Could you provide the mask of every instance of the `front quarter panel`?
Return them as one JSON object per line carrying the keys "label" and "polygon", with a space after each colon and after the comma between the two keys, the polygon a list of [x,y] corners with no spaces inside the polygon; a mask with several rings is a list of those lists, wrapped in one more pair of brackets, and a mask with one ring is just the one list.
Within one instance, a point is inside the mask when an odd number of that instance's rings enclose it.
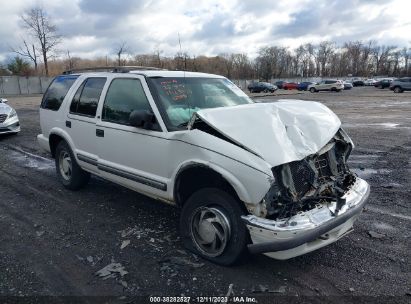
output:
{"label": "front quarter panel", "polygon": [[221,174],[232,186],[241,200],[248,205],[258,205],[271,186],[273,178],[269,164],[257,156],[239,147],[202,131],[198,130],[192,130],[190,131],[174,132],[172,136],[173,146],[170,152],[176,157],[180,158],[179,164],[172,174],[173,185],[169,188],[174,189],[174,182],[178,174],[187,167],[197,163],[208,167]]}

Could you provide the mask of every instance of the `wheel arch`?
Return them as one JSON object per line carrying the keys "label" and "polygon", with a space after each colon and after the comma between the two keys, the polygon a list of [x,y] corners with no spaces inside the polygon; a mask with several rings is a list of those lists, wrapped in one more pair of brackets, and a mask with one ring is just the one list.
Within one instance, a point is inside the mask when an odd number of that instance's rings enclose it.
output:
{"label": "wheel arch", "polygon": [[50,132],[49,139],[50,151],[52,155],[53,159],[55,156],[55,152],[59,142],[63,140],[66,141],[74,153],[73,144],[73,143],[68,135],[64,130],[58,129],[52,129]]}
{"label": "wheel arch", "polygon": [[241,204],[244,209],[246,209],[245,202],[249,202],[250,198],[246,190],[239,180],[236,177],[226,170],[211,163],[193,162],[185,164],[179,168],[175,176],[173,190],[173,196],[177,206],[182,207],[187,199],[195,192],[200,189],[206,187],[215,187],[226,191],[237,199]]}

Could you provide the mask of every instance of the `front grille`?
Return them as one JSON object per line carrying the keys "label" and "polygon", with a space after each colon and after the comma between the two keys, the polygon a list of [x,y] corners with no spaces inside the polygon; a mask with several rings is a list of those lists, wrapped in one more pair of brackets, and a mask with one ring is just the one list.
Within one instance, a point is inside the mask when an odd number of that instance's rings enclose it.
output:
{"label": "front grille", "polygon": [[6,114],[0,114],[0,123],[2,123],[7,119],[8,115]]}

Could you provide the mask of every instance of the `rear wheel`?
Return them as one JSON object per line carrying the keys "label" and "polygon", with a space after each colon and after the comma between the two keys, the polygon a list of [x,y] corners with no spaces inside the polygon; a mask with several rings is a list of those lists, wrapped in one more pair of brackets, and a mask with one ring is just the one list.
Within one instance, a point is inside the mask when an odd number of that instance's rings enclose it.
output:
{"label": "rear wheel", "polygon": [[316,91],[316,89],[314,88],[310,88],[310,90],[308,90],[312,93],[315,93]]}
{"label": "rear wheel", "polygon": [[394,93],[401,93],[404,91],[399,87],[395,87],[394,89]]}
{"label": "rear wheel", "polygon": [[71,190],[77,190],[85,186],[88,182],[90,178],[90,174],[82,169],[80,167],[77,163],[73,153],[70,147],[65,141],[61,141],[58,145],[56,149],[55,158],[56,169],[58,177],[61,183],[67,188]]}
{"label": "rear wheel", "polygon": [[246,246],[249,241],[249,233],[244,223],[242,221],[240,217],[246,213],[240,206],[238,201],[229,194],[217,188],[204,188],[194,193],[185,203],[181,213],[180,222],[180,231],[184,246],[191,251],[199,255],[208,260],[221,265],[231,265],[240,261],[248,252]]}

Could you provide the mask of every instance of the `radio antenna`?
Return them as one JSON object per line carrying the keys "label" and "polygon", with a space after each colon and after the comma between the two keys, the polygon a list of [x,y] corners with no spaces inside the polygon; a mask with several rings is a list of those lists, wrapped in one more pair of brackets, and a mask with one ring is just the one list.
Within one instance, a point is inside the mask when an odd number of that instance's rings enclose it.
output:
{"label": "radio antenna", "polygon": [[[184,61],[183,78],[184,88],[186,92],[185,91],[186,95],[187,104],[189,108],[190,109],[191,109],[190,100],[189,101],[188,90],[186,80],[186,57],[184,54]],[[180,51],[180,55],[183,56],[181,44],[181,41],[179,31],[178,33],[178,39]]]}
{"label": "radio antenna", "polygon": [[[181,44],[181,41],[179,31],[178,33],[178,37],[180,52],[181,56],[183,56]],[[184,53],[184,73],[186,69],[186,57]]]}

